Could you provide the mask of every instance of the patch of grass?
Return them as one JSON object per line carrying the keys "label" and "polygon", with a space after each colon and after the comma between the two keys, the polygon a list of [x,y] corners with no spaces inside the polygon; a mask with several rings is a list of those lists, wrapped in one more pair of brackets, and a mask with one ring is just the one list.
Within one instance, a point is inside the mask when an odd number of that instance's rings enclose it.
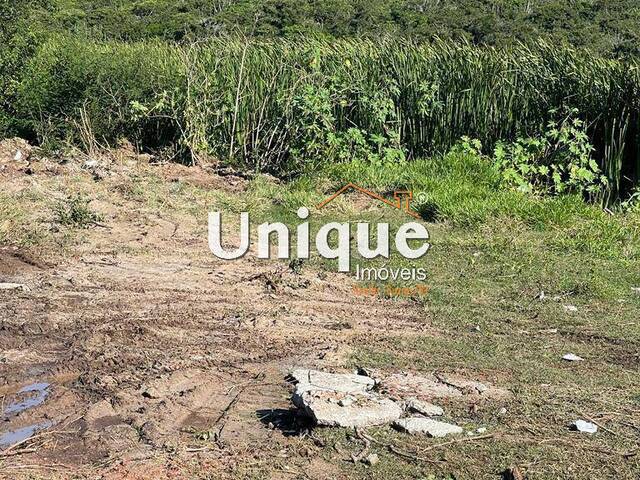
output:
{"label": "patch of grass", "polygon": [[78,228],[87,228],[101,221],[101,216],[92,210],[89,206],[90,200],[79,194],[68,196],[66,200],[58,202],[54,208],[54,222],[60,225]]}

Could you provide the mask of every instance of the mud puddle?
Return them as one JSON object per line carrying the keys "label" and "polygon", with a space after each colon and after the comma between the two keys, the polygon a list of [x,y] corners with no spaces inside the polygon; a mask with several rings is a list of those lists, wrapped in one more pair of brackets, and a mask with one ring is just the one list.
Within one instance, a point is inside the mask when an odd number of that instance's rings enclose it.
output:
{"label": "mud puddle", "polygon": [[54,423],[48,420],[41,422],[18,429],[12,430],[2,434],[0,434],[0,451],[8,448],[31,437],[39,431],[51,427]]}
{"label": "mud puddle", "polygon": [[7,418],[10,416],[14,416],[28,409],[41,405],[46,399],[49,394],[49,390],[50,384],[46,382],[35,382],[20,389],[17,393],[16,397],[5,409],[3,413],[3,417]]}
{"label": "mud puddle", "polygon": [[[50,392],[51,383],[45,382],[35,382],[19,389],[14,398],[4,410],[2,414],[3,421],[8,421],[25,411],[36,407],[44,403]],[[29,438],[39,431],[51,427],[54,423],[48,419],[34,424],[0,433],[0,450],[6,449]]]}

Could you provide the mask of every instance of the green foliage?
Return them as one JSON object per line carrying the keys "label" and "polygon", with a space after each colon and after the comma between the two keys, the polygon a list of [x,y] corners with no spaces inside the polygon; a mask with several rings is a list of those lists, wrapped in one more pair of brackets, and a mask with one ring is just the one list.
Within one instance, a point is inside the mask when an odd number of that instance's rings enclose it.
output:
{"label": "green foliage", "polygon": [[257,37],[292,37],[302,33],[334,38],[355,37],[376,38],[384,34],[421,40],[450,39],[502,46],[542,38],[559,43],[591,48],[598,53],[614,57],[637,56],[640,52],[640,7],[635,0],[613,0],[564,2],[559,0],[532,1],[518,0],[500,1],[486,0],[218,0],[50,0],[51,8],[40,17],[52,32],[80,32],[91,37],[133,41],[154,38],[170,40],[199,39],[238,32]]}
{"label": "green foliage", "polygon": [[595,206],[584,202],[580,195],[568,193],[556,196],[534,196],[515,189],[502,188],[502,177],[487,158],[473,153],[454,152],[432,158],[415,160],[404,165],[367,166],[360,163],[349,163],[328,166],[324,172],[339,186],[349,182],[380,192],[399,190],[408,190],[413,192],[414,199],[412,205],[426,220],[440,222],[482,233],[488,225],[517,225],[535,231],[553,232],[553,241],[548,242],[547,247],[565,253],[567,249],[602,257],[624,257],[630,259],[640,259],[640,211],[631,210],[619,215],[612,215]]}
{"label": "green foliage", "polygon": [[[639,131],[634,125],[640,113],[636,93],[640,88],[640,68],[587,55],[581,51],[539,43],[534,47],[518,46],[499,49],[446,42],[420,45],[401,41],[329,41],[314,39],[254,41],[232,37],[197,44],[179,45],[156,41],[133,43],[84,41],[76,37],[51,36],[13,77],[12,118],[40,141],[65,140],[80,144],[81,137],[74,127],[88,122],[100,144],[113,143],[124,136],[144,150],[159,152],[170,149],[170,157],[192,162],[211,157],[253,170],[289,175],[330,162],[358,161],[375,164],[386,164],[447,151],[464,135],[477,140],[489,150],[499,141],[540,137],[540,127],[554,118],[549,108],[577,108],[593,149],[591,155],[622,195],[631,188],[638,175],[634,153],[640,144]],[[545,145],[555,145],[555,156],[577,144],[542,135]],[[579,184],[595,170],[578,162],[572,182]]]}
{"label": "green foliage", "polygon": [[560,122],[550,121],[545,132],[537,137],[519,138],[513,143],[498,142],[494,151],[494,164],[501,173],[503,180],[508,184],[516,187],[522,192],[549,193],[559,194],[569,192],[594,195],[602,192],[608,180],[603,176],[597,163],[592,157],[593,148],[589,141],[584,122],[575,116],[578,112],[574,110]]}
{"label": "green foliage", "polygon": [[65,226],[69,226],[79,228],[86,228],[95,224],[101,220],[101,216],[92,211],[89,206],[90,201],[81,195],[69,196],[66,200],[58,202],[55,206],[54,210],[55,218],[55,223]]}
{"label": "green foliage", "polygon": [[340,162],[349,162],[353,161],[376,165],[405,161],[405,154],[399,141],[399,135],[392,130],[392,124],[395,120],[395,107],[392,99],[385,95],[384,91],[376,91],[372,96],[362,95],[360,107],[366,110],[369,116],[377,121],[382,128],[378,128],[375,134],[353,126],[342,130],[334,112],[347,108],[351,102],[347,88],[358,88],[358,85],[342,83],[335,77],[329,85],[318,88],[308,85],[292,100],[294,121],[291,128],[294,136],[294,144],[291,149],[293,164],[309,166],[309,160],[317,167],[329,160]]}

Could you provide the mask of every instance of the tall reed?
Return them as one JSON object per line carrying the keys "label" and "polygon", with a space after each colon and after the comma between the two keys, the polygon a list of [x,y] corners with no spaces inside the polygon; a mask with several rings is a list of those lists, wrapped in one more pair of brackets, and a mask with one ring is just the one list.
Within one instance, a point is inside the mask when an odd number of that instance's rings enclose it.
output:
{"label": "tall reed", "polygon": [[587,52],[543,43],[502,48],[482,47],[444,41],[426,44],[387,40],[357,40],[327,41],[316,39],[258,41],[227,37],[191,45],[160,43],[89,43],[70,37],[54,37],[42,46],[19,77],[16,110],[40,137],[74,137],[69,119],[78,119],[81,111],[92,116],[91,124],[106,142],[124,135],[144,148],[156,149],[168,144],[178,145],[194,159],[215,158],[248,168],[283,173],[299,170],[308,163],[329,162],[336,158],[317,158],[323,150],[308,145],[327,140],[321,133],[335,135],[355,127],[368,135],[395,139],[413,158],[445,151],[463,135],[479,138],[488,149],[498,140],[537,134],[557,111],[576,107],[587,125],[595,156],[611,181],[610,198],[616,198],[637,185],[640,168],[640,73],[637,65],[598,58]]}

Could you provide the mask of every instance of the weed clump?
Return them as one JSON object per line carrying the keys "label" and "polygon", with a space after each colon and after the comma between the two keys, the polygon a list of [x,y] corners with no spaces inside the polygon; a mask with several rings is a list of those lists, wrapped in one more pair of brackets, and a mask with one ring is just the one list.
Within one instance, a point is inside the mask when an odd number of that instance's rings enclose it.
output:
{"label": "weed clump", "polygon": [[57,203],[54,208],[54,222],[59,225],[77,228],[87,228],[97,224],[103,219],[100,215],[89,208],[90,200],[79,194],[70,196],[66,199]]}

